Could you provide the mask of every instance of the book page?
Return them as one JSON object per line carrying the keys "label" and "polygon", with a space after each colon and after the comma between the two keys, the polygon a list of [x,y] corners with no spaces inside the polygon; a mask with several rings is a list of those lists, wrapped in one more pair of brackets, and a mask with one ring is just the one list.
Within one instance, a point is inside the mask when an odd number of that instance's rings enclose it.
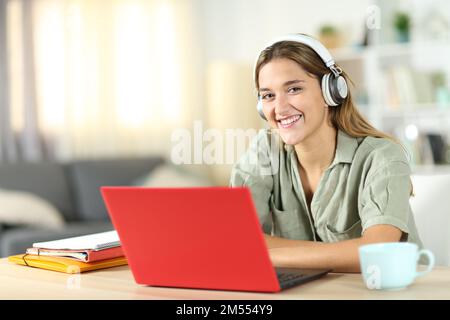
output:
{"label": "book page", "polygon": [[59,240],[43,242],[35,243],[33,245],[34,248],[58,249],[63,250],[100,250],[120,246],[120,241],[117,233],[114,229],[113,231],[111,231],[76,237],[68,238]]}
{"label": "book page", "polygon": [[45,256],[51,256],[65,258],[69,258],[76,259],[83,262],[87,262],[88,256],[88,255],[87,251],[72,251],[62,250],[60,251],[52,249],[52,250],[43,249],[39,250],[38,248],[30,248],[26,250],[26,254]]}

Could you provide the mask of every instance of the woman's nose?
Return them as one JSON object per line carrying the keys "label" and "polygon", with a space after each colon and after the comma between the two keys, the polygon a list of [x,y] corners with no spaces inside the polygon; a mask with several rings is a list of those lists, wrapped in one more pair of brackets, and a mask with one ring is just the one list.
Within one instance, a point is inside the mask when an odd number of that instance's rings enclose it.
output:
{"label": "woman's nose", "polygon": [[286,112],[286,110],[288,110],[290,106],[288,99],[283,95],[278,95],[275,101],[275,112],[278,114],[282,114]]}

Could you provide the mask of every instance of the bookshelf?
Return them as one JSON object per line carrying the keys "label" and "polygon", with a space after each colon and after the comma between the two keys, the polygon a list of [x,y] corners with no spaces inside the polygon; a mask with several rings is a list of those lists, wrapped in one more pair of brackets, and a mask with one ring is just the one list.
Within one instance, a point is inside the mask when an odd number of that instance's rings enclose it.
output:
{"label": "bookshelf", "polygon": [[[406,43],[400,44],[377,45],[353,49],[348,48],[336,49],[332,53],[336,60],[350,76],[354,83],[352,93],[360,109],[367,118],[381,129],[390,131],[394,128],[386,127],[385,119],[414,119],[419,120],[423,118],[450,118],[450,93],[448,79],[450,79],[450,61],[442,60],[442,70],[437,70],[433,68],[428,69],[420,64],[416,55],[421,52],[420,46],[430,46],[430,43],[422,44],[415,44]],[[442,89],[448,94],[447,101],[445,96],[438,97],[438,88],[434,83],[439,78],[443,79]],[[445,48],[450,51],[450,42]],[[421,59],[429,58],[422,55]]]}
{"label": "bookshelf", "polygon": [[[359,109],[375,127],[400,139],[413,155],[412,165],[450,164],[450,13],[450,2],[442,0],[372,0],[371,5],[379,15],[379,28],[365,29],[367,42],[365,46],[360,46],[341,48],[331,51],[336,61],[351,77],[355,86],[350,89]],[[395,20],[399,13],[407,15],[409,19],[408,37],[399,37],[399,30],[396,31]]]}
{"label": "bookshelf", "polygon": [[[354,83],[351,91],[360,111],[365,115],[374,126],[397,137],[412,149],[419,150],[410,150],[413,155],[412,163],[416,165],[433,164],[433,158],[428,155],[424,155],[424,150],[429,150],[417,144],[423,144],[424,139],[417,139],[416,134],[408,134],[412,129],[417,131],[417,135],[437,134],[442,136],[446,142],[450,144],[450,59],[444,57],[450,57],[450,41],[446,43],[428,41],[415,43],[376,43],[365,47],[336,49],[331,51],[336,61],[349,75]],[[450,148],[445,153],[446,163],[450,163]]]}

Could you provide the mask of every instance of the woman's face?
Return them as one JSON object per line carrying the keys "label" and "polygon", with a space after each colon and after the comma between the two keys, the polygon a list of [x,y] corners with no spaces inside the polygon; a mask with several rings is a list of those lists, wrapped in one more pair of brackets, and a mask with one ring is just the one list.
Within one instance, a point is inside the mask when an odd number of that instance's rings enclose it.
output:
{"label": "woman's face", "polygon": [[294,145],[304,142],[309,138],[313,137],[322,127],[327,125],[328,115],[328,108],[323,98],[318,78],[308,74],[300,65],[290,59],[282,58],[278,58],[270,61],[261,68],[259,74],[259,94],[262,100],[263,106],[263,112],[271,127],[279,130],[279,133],[285,144]]}

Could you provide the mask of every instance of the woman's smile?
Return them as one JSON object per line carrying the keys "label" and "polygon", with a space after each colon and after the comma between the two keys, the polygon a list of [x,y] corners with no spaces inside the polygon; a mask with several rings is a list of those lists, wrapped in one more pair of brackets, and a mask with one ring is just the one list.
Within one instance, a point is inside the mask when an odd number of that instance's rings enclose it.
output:
{"label": "woman's smile", "polygon": [[297,123],[299,123],[303,121],[303,114],[297,114],[295,115],[294,115],[277,120],[278,126],[278,128],[287,129],[291,128]]}

